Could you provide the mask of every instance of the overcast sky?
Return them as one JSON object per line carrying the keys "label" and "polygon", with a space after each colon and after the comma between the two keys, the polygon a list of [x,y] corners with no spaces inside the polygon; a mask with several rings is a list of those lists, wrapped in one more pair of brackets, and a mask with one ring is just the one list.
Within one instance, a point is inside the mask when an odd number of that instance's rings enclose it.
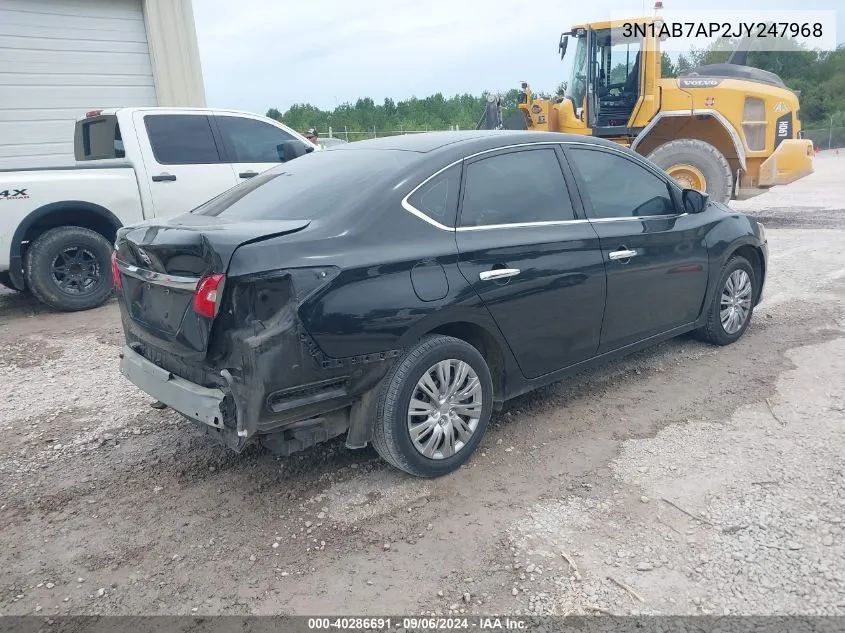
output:
{"label": "overcast sky", "polygon": [[[535,89],[551,90],[567,75],[556,52],[559,35],[573,24],[619,17],[619,10],[633,16],[652,13],[653,0],[592,0],[586,1],[536,0],[527,3],[508,0],[324,0],[315,3],[300,0],[192,0],[209,107],[231,107],[262,113],[272,106],[284,111],[293,103],[310,103],[326,110],[368,95],[378,103],[388,96],[397,100],[440,92],[449,95],[466,92],[478,94],[485,90],[507,90],[527,79]],[[795,6],[794,0],[745,0],[741,8],[780,9]],[[663,0],[667,10],[688,10],[701,6],[699,0]],[[707,9],[738,8],[736,0],[714,0],[707,3]],[[838,9],[840,0],[818,0],[805,8]],[[842,42],[845,35],[845,10],[837,14],[837,41]]]}

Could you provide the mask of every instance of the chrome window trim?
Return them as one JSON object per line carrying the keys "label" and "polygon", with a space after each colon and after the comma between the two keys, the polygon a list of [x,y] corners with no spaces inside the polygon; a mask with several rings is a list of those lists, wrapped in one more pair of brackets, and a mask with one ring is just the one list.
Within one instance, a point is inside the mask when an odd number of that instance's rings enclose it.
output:
{"label": "chrome window trim", "polygon": [[[497,151],[529,146],[548,145],[560,145],[561,141],[540,141],[536,142],[522,143],[498,147],[480,151],[452,162],[439,170],[424,180],[410,191],[401,201],[402,208],[431,225],[439,229],[449,231],[454,231],[470,229],[475,230],[481,229],[487,227],[453,227],[442,224],[431,218],[408,202],[408,199],[419,189],[443,172],[456,165],[481,155]],[[525,226],[537,224],[538,223],[517,223],[519,224],[497,225],[491,225],[489,226],[499,228],[507,226]],[[539,225],[543,225],[547,223],[539,223]],[[562,222],[573,222],[571,221],[559,221]]]}
{"label": "chrome window trim", "polygon": [[464,159],[460,159],[451,163],[440,169],[417,185],[402,199],[401,204],[404,209],[420,219],[439,229],[447,231],[454,231],[456,227],[450,227],[440,223],[430,217],[426,214],[409,203],[408,199],[413,195],[421,188],[433,179],[452,167],[463,162]]}
{"label": "chrome window trim", "polygon": [[122,273],[145,282],[181,290],[191,291],[194,292],[201,278],[170,275],[140,268],[136,266],[118,261],[118,269]]}
{"label": "chrome window trim", "polygon": [[[454,161],[443,167],[428,177],[411,190],[402,200],[401,204],[404,209],[420,219],[441,230],[452,232],[463,232],[517,228],[527,228],[549,226],[559,226],[605,222],[679,218],[689,214],[685,213],[680,214],[609,218],[582,219],[513,223],[477,226],[455,227],[444,225],[431,218],[408,202],[409,198],[430,181],[452,167],[478,156],[498,151],[521,147],[549,145],[555,146],[572,145],[578,145],[606,150],[628,158],[633,158],[630,154],[613,147],[577,141],[537,141],[539,142],[522,143],[493,148],[480,151]],[[637,154],[634,154],[634,161],[642,163],[643,167],[654,173],[654,168]],[[659,178],[662,174],[655,173]]]}
{"label": "chrome window trim", "polygon": [[675,219],[689,215],[687,212],[676,214],[658,215],[642,216],[620,217],[604,218],[599,218],[591,219],[590,222],[595,223],[601,223],[621,221],[643,221],[654,220]]}
{"label": "chrome window trim", "polygon": [[454,230],[458,232],[477,231],[482,230],[491,230],[507,228],[521,228],[532,227],[555,226],[578,224],[587,224],[590,220],[582,219],[575,219],[571,220],[549,221],[526,222],[522,223],[499,224],[478,226],[456,227]]}

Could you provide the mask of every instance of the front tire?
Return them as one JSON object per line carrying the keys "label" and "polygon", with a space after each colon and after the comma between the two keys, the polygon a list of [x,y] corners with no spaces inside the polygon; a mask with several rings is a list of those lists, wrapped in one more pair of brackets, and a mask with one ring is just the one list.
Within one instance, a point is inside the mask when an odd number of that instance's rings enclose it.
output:
{"label": "front tire", "polygon": [[36,298],[43,303],[55,309],[66,311],[75,311],[91,309],[104,303],[112,293],[113,285],[110,260],[112,247],[108,240],[98,233],[86,228],[73,226],[51,228],[36,239],[27,252],[24,261],[26,284]]}
{"label": "front tire", "polygon": [[707,322],[698,332],[700,338],[713,344],[725,346],[736,341],[744,334],[752,318],[755,299],[758,293],[758,282],[753,268],[745,257],[735,255],[729,259],[722,269],[716,286],[707,308]]}
{"label": "front tire", "polygon": [[727,204],[731,197],[733,186],[733,178],[729,163],[719,150],[707,142],[695,139],[678,139],[666,143],[658,147],[649,154],[647,158],[663,169],[683,187],[697,189],[706,193],[715,201]]}
{"label": "front tire", "polygon": [[381,457],[394,466],[415,476],[428,478],[441,476],[456,470],[471,456],[483,437],[491,416],[493,391],[491,374],[487,364],[477,349],[463,340],[441,335],[431,335],[423,338],[398,359],[383,381],[376,411],[373,445]]}

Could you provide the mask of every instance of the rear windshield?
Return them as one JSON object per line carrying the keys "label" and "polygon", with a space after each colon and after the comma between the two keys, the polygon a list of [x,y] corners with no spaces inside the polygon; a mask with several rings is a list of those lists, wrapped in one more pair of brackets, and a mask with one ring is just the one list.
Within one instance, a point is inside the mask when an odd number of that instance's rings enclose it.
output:
{"label": "rear windshield", "polygon": [[75,137],[74,141],[75,159],[79,161],[125,158],[125,153],[120,129],[116,115],[108,115],[81,121],[76,124]]}
{"label": "rear windshield", "polygon": [[231,189],[194,210],[196,214],[227,217],[233,220],[270,220],[311,219],[345,211],[356,207],[366,194],[393,185],[402,172],[419,154],[410,151],[363,150],[316,151],[269,170]]}

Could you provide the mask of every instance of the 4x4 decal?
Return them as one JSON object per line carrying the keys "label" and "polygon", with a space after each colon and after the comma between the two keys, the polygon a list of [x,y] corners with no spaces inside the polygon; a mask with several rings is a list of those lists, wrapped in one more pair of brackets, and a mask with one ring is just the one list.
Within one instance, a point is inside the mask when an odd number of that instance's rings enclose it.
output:
{"label": "4x4 decal", "polygon": [[22,189],[9,189],[0,191],[0,201],[7,200],[28,199],[29,197],[28,193],[26,188]]}

